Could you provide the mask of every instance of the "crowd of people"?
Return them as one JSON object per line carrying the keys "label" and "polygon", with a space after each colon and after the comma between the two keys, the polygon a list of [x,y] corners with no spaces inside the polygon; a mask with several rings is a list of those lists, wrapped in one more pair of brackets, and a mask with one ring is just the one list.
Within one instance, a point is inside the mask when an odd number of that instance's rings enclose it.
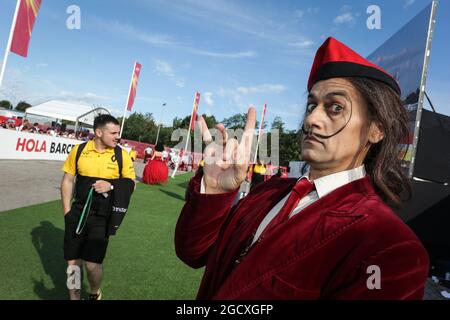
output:
{"label": "crowd of people", "polygon": [[75,139],[83,141],[87,141],[92,138],[92,134],[88,130],[84,130],[77,132],[73,130],[65,130],[60,126],[50,126],[37,123],[37,122],[33,123],[29,122],[26,118],[20,125],[16,125],[16,121],[10,119],[5,121],[0,122],[0,128],[24,132],[47,135],[54,137],[58,137],[71,139]]}

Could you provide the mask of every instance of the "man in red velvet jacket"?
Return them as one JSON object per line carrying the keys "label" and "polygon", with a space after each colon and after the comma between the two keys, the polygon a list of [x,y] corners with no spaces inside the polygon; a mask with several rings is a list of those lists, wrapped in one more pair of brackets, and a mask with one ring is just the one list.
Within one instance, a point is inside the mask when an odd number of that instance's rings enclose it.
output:
{"label": "man in red velvet jacket", "polygon": [[[193,268],[206,267],[197,299],[422,299],[429,265],[427,252],[414,234],[394,213],[389,206],[401,204],[401,195],[410,193],[410,189],[401,169],[398,157],[398,145],[408,133],[406,113],[399,98],[400,89],[395,80],[385,71],[366,60],[337,40],[329,37],[317,52],[308,83],[308,98],[302,130],[302,158],[310,165],[301,179],[281,179],[275,177],[256,188],[236,205],[232,206],[240,184],[245,178],[256,115],[254,107],[249,109],[245,131],[240,143],[233,139],[228,140],[225,129],[221,124],[216,127],[222,134],[221,142],[213,141],[204,120],[200,119],[204,140],[208,145],[205,151],[205,165],[203,173],[195,176],[189,184],[186,203],[177,222],[175,240],[177,256]],[[212,161],[218,154],[220,160]]]}

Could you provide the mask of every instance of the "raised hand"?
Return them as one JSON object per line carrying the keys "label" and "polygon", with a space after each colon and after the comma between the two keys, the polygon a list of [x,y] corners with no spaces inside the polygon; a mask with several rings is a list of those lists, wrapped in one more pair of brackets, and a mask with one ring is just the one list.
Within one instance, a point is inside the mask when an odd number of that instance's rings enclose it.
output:
{"label": "raised hand", "polygon": [[204,181],[207,194],[214,194],[230,192],[237,189],[246,177],[248,168],[256,120],[256,111],[254,107],[250,107],[248,111],[246,126],[240,143],[235,139],[228,139],[227,133],[223,124],[216,125],[216,128],[220,133],[218,141],[214,141],[203,117],[200,117],[199,124],[201,129],[203,141],[207,144],[204,154]]}

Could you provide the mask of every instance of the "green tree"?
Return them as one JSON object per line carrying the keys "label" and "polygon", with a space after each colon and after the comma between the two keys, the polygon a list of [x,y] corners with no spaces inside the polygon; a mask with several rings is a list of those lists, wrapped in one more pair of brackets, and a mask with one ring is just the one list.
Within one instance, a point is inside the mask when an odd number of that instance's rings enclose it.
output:
{"label": "green tree", "polygon": [[27,109],[31,107],[31,105],[30,104],[25,102],[26,101],[22,101],[18,103],[15,108],[16,111],[25,112],[26,110]]}
{"label": "green tree", "polygon": [[272,123],[271,128],[272,130],[276,129],[278,130],[280,134],[284,133],[285,128],[285,124],[282,120],[281,117],[277,116],[278,117],[275,117]]}
{"label": "green tree", "polygon": [[[246,112],[241,114],[236,114],[228,118],[223,119],[222,122],[227,129],[234,129],[232,130],[240,129],[244,129],[246,124],[247,116]],[[255,128],[255,129],[259,129],[259,121],[256,121]],[[264,128],[266,128],[266,122],[265,120],[263,127]]]}
{"label": "green tree", "polygon": [[[144,142],[150,143],[154,143],[156,138],[157,126],[153,117],[151,113],[144,114],[135,112],[126,119],[123,130],[122,137],[126,139]],[[119,118],[120,123],[123,118]]]}
{"label": "green tree", "polygon": [[180,128],[184,129],[188,129],[189,128],[190,120],[190,115],[183,118],[178,118],[176,117],[173,121],[173,128],[174,130]]}
{"label": "green tree", "polygon": [[207,124],[208,128],[213,128],[218,123],[216,119],[212,114],[212,116],[208,116],[205,114],[202,115],[205,120],[206,124]]}
{"label": "green tree", "polygon": [[287,166],[289,163],[289,161],[300,161],[301,157],[300,139],[299,132],[294,130],[290,130],[292,131],[287,131],[283,133],[280,133],[280,145],[279,149],[280,165]]}
{"label": "green tree", "polygon": [[[181,141],[171,141],[172,132],[178,129],[188,129],[190,122],[190,115],[183,118],[177,118],[179,117],[174,118],[173,122],[173,126],[166,128],[168,133],[163,133],[164,137],[163,137],[165,145],[172,147],[179,143]],[[213,116],[209,116],[203,113],[202,117],[204,118],[208,128],[214,128],[217,123],[217,119]],[[193,146],[195,136],[192,133],[190,136],[190,145]],[[193,128],[190,129],[193,130]],[[160,135],[161,138],[161,132]]]}
{"label": "green tree", "polygon": [[6,100],[2,100],[1,102],[0,100],[0,107],[7,109],[12,109],[13,107],[10,101]]}
{"label": "green tree", "polygon": [[177,117],[176,117],[173,119],[172,126],[174,129],[182,127],[181,126],[182,119],[181,119]]}
{"label": "green tree", "polygon": [[[285,125],[281,117],[277,116],[274,119],[271,125],[271,129],[274,130],[274,129],[278,130],[279,142],[278,148],[279,156],[279,162],[281,166],[288,166],[290,161],[296,161],[300,160],[301,156],[300,140],[299,131],[293,130],[286,130]],[[272,134],[270,131],[267,135],[268,156],[272,156],[271,153],[272,152],[271,147]]]}
{"label": "green tree", "polygon": [[231,129],[235,130],[238,129],[242,129],[245,127],[246,121],[246,114],[244,113],[240,114],[236,114],[231,116],[231,117],[223,119],[222,122],[227,129]]}
{"label": "green tree", "polygon": [[161,127],[159,136],[158,140],[168,147],[172,147],[178,142],[172,142],[171,140],[173,129],[173,127]]}

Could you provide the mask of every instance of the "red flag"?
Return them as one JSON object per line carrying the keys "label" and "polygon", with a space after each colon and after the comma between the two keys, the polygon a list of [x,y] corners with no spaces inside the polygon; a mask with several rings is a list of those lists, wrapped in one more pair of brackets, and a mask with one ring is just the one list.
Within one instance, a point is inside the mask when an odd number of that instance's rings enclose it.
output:
{"label": "red flag", "polygon": [[127,108],[128,111],[132,111],[131,110],[133,106],[137,90],[138,80],[142,65],[137,62],[136,61],[134,68],[133,74],[131,82],[130,89],[128,97]]}
{"label": "red flag", "polygon": [[190,127],[192,129],[194,129],[195,121],[197,121],[197,115],[198,107],[200,99],[200,93],[198,92],[196,92],[195,98],[193,106],[193,111],[192,111]]}
{"label": "red flag", "polygon": [[30,39],[31,39],[32,30],[41,4],[41,0],[17,0],[21,2],[18,11],[11,44],[10,51],[24,57],[27,57]]}

